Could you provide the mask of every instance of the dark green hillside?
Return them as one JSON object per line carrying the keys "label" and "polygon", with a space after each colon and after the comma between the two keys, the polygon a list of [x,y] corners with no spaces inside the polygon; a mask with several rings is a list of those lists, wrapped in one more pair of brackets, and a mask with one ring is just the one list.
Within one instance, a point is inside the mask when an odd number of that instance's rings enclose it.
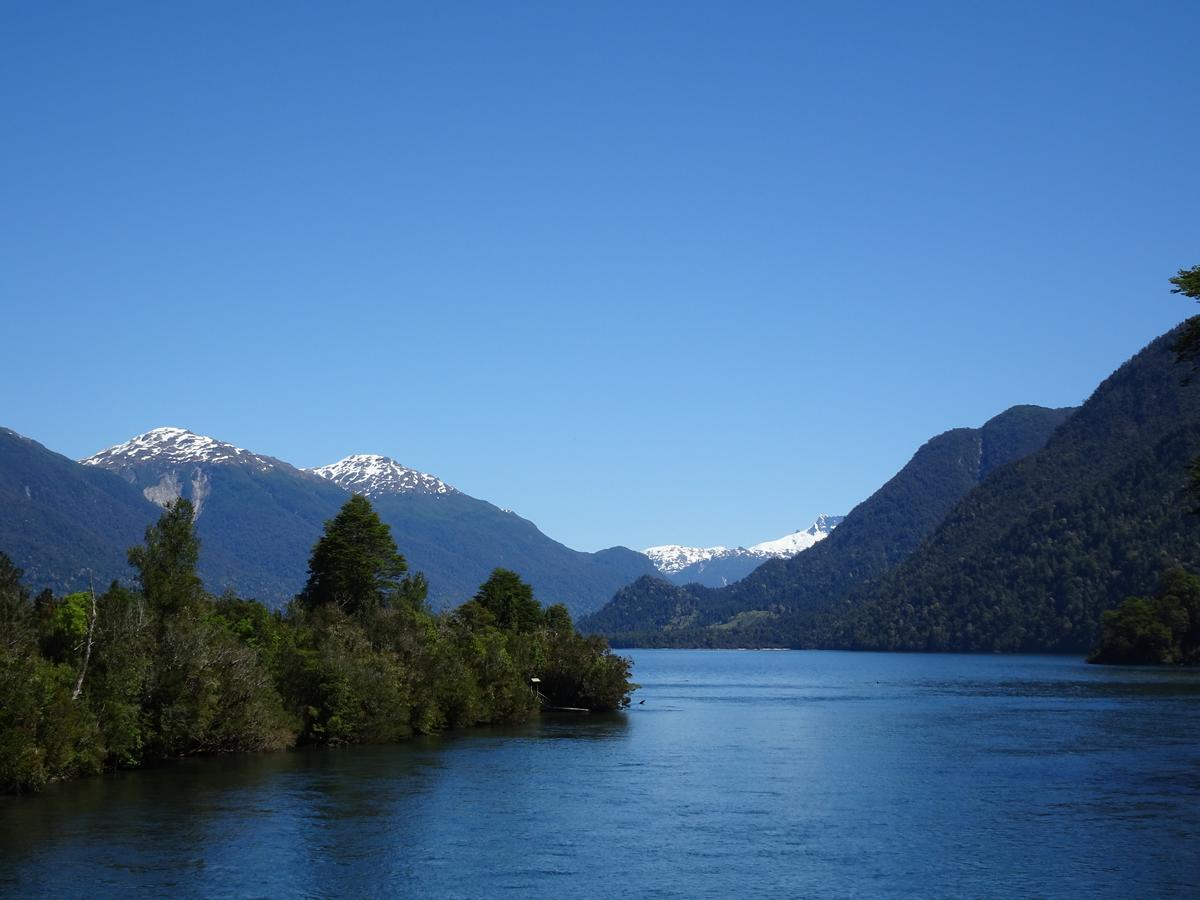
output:
{"label": "dark green hillside", "polygon": [[586,632],[608,635],[615,646],[707,646],[702,632],[719,614],[713,612],[720,600],[721,589],[715,589],[696,584],[677,586],[659,577],[644,576],[616,593],[613,600],[596,613],[581,620],[580,627]]}
{"label": "dark green hillside", "polygon": [[718,590],[692,585],[680,588],[646,578],[620,591],[608,607],[582,621],[580,627],[611,636],[615,643],[664,644],[711,646],[775,645],[793,640],[780,626],[794,615],[830,607],[857,584],[889,569],[912,553],[956,503],[996,467],[1039,448],[1073,411],[1069,409],[1054,410],[1033,406],[1017,406],[997,416],[978,429],[954,429],[927,441],[900,472],[850,513],[828,538],[793,558],[768,561],[740,582]]}
{"label": "dark green hillside", "polygon": [[374,501],[381,517],[390,525],[395,538],[414,567],[427,573],[430,580],[430,601],[436,609],[463,602],[497,565],[515,571],[532,584],[537,594],[550,602],[565,604],[576,616],[595,610],[618,589],[641,575],[656,572],[648,557],[622,547],[592,554],[575,551],[548,537],[531,522],[484,501],[457,492],[446,494],[399,493],[381,496]]}
{"label": "dark green hillside", "polygon": [[1179,329],[1155,341],[1100,385],[1085,405],[1058,431],[1041,452],[999,471],[964,499],[923,549],[890,575],[851,596],[836,620],[823,623],[809,638],[822,644],[895,649],[1084,651],[1097,643],[1102,611],[1116,607],[1126,595],[1153,595],[1163,570],[1176,566],[1200,568],[1200,517],[1190,514],[1185,494],[1190,461],[1200,454],[1200,386],[1180,383],[1187,370],[1172,351]]}
{"label": "dark green hillside", "polygon": [[126,548],[139,541],[146,526],[157,519],[160,510],[119,477],[106,471],[84,467],[8,429],[0,429],[0,547],[25,574],[26,583],[35,591],[47,588],[60,592],[80,589],[88,584],[89,571],[97,584],[106,586],[114,578],[128,578],[132,573],[126,558]]}

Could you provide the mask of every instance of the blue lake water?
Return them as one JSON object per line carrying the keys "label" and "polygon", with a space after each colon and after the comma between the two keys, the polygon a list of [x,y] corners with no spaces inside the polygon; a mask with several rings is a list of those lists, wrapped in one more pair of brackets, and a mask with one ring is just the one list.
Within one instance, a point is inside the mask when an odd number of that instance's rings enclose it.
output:
{"label": "blue lake water", "polygon": [[1072,658],[737,651],[631,651],[640,690],[627,714],[544,719],[515,729],[483,729],[395,746],[204,759],[52,787],[40,796],[0,799],[0,892],[12,895],[265,896],[636,897],[1200,897],[1200,672],[1092,667]]}

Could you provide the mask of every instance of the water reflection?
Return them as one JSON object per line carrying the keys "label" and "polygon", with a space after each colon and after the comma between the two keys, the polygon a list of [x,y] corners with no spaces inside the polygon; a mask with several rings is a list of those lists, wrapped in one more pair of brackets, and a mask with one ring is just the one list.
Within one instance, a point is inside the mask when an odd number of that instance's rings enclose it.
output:
{"label": "water reflection", "polygon": [[515,727],[478,729],[399,745],[197,760],[51,788],[41,796],[0,801],[0,890],[16,895],[244,895],[543,896],[596,892],[670,896],[1004,896],[1016,893],[1063,897],[1128,895],[1195,896],[1200,882],[1200,677],[1191,672],[1096,669],[1065,659],[657,651],[633,653],[645,703],[611,716],[552,716]]}

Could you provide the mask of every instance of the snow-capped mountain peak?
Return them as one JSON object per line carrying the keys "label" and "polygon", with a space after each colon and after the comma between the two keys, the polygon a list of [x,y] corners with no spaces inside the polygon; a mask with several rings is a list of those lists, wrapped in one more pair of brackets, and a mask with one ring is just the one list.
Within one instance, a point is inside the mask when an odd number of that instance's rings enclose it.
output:
{"label": "snow-capped mountain peak", "polygon": [[304,470],[335,483],[347,490],[372,498],[388,494],[404,493],[445,494],[454,493],[455,489],[433,475],[409,468],[385,456],[367,454],[351,455],[331,465]]}
{"label": "snow-capped mountain peak", "polygon": [[747,549],[750,553],[767,557],[791,557],[824,539],[845,517],[821,515],[809,528],[794,532],[781,538],[756,544]]}
{"label": "snow-capped mountain peak", "polygon": [[706,562],[714,557],[731,553],[728,548],[721,546],[698,548],[672,544],[647,548],[642,551],[652,562],[659,571],[665,574],[675,573],[694,565]]}
{"label": "snow-capped mountain peak", "polygon": [[219,464],[231,463],[248,464],[260,469],[274,469],[278,461],[212,438],[177,427],[159,427],[137,436],[126,442],[108,448],[81,460],[81,464],[114,469],[149,462],[172,465],[200,463]]}
{"label": "snow-capped mountain peak", "polygon": [[[824,539],[845,517],[821,515],[809,528],[794,532],[781,538],[745,547],[729,548],[722,546],[703,548],[674,545],[662,545],[648,548],[642,551],[662,574],[679,583],[688,580],[700,580],[705,584],[704,572],[708,567],[736,560],[736,565],[723,567],[743,575],[766,559],[791,557]],[[713,584],[725,583],[730,579],[722,575]]]}
{"label": "snow-capped mountain peak", "polygon": [[814,534],[819,532],[827,534],[844,521],[845,516],[834,516],[826,514],[821,514],[811,526],[806,531]]}

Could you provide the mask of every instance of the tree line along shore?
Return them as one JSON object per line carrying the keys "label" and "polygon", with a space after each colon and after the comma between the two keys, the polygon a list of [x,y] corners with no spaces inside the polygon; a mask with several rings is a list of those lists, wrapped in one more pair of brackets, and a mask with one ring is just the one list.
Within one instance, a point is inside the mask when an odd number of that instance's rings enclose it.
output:
{"label": "tree line along shore", "polygon": [[420,573],[410,573],[389,532],[366,498],[355,494],[329,522],[311,552],[307,584],[281,611],[232,594],[209,596],[196,573],[200,549],[189,500],[174,500],[128,556],[139,577],[136,589],[119,584],[58,597],[47,590],[31,598],[12,562],[0,552],[0,793],[30,792],[56,781],[192,755],[394,741],[473,725],[525,720],[544,706],[610,710],[627,706],[632,689],[629,661],[612,653],[603,639],[578,634],[564,605],[542,606],[516,573],[497,568],[471,599],[449,613],[433,614],[426,603],[427,583]]}

